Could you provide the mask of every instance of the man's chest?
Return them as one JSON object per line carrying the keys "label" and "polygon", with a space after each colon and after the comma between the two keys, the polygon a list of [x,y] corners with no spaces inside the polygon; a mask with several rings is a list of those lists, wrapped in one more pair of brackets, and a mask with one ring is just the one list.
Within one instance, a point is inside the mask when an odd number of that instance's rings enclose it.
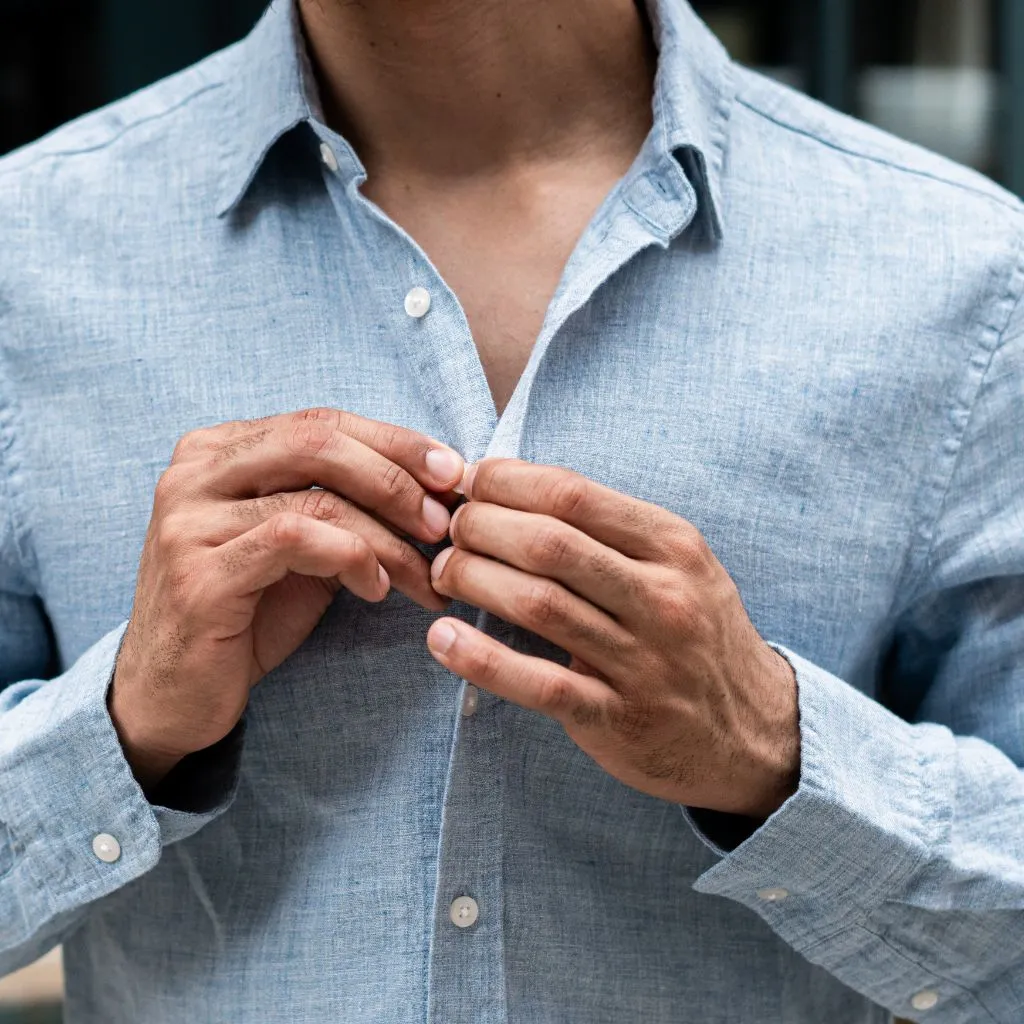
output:
{"label": "man's chest", "polygon": [[366,184],[361,190],[416,240],[457,298],[464,313],[498,416],[502,415],[526,365],[567,262],[586,225],[615,179],[610,174],[571,189],[561,188],[548,199],[506,194],[499,188],[494,195],[473,194],[452,199],[434,194],[430,202],[422,202],[385,183]]}

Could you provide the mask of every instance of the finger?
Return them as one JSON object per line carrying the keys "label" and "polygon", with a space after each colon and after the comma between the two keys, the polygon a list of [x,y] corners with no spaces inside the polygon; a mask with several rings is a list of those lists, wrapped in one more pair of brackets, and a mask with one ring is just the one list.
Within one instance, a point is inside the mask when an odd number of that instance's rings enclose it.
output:
{"label": "finger", "polygon": [[[460,620],[445,617],[434,621],[427,633],[428,648],[436,659],[456,675],[500,697],[558,720],[564,725],[592,725],[604,721],[618,699],[614,690],[595,678],[580,675],[549,660],[517,652]],[[454,639],[450,641],[445,629],[453,631]]]}
{"label": "finger", "polygon": [[208,532],[205,539],[209,545],[218,546],[283,512],[294,512],[357,534],[369,544],[379,562],[388,573],[393,587],[431,611],[445,610],[449,602],[434,590],[430,581],[430,563],[414,545],[400,538],[388,526],[345,499],[327,490],[318,489],[297,492],[279,492],[259,498],[214,504],[204,525]]}
{"label": "finger", "polygon": [[630,558],[595,540],[587,534],[552,516],[511,509],[484,501],[474,500],[461,506],[453,516],[449,532],[456,547],[492,557],[535,576],[556,580],[576,594],[621,620],[647,612],[650,603],[643,600],[651,565]]}
{"label": "finger", "polygon": [[306,409],[248,420],[235,420],[192,430],[179,440],[174,452],[174,460],[203,458],[212,453],[230,454],[232,449],[252,447],[271,434],[292,425],[297,421],[324,422],[380,452],[384,456],[400,464],[414,475],[424,487],[437,491],[456,493],[452,489],[460,486],[464,470],[464,461],[457,451],[430,436],[389,422],[375,420],[342,410],[328,407],[313,407]]}
{"label": "finger", "polygon": [[249,595],[263,590],[291,573],[323,578],[334,577],[345,587],[364,600],[378,601],[387,595],[388,586],[382,582],[379,564],[370,545],[356,534],[293,512],[282,512],[212,551],[212,556],[217,568],[216,576],[233,595]]}
{"label": "finger", "polygon": [[611,617],[554,581],[535,576],[480,555],[452,547],[441,552],[432,563],[432,581],[435,589],[450,597],[487,610],[507,621],[523,627],[590,663],[620,667],[630,659],[635,647],[632,635]]}
{"label": "finger", "polygon": [[[232,426],[220,441],[214,431],[184,450],[189,453],[179,472],[183,485],[212,497],[242,498],[263,496],[276,491],[304,489],[316,485],[332,491],[378,513],[399,528],[423,540],[435,541],[445,534],[449,519],[448,511],[427,489],[441,490],[457,479],[462,457],[421,434],[390,424],[369,420],[339,410],[313,409],[271,418],[247,435]],[[434,465],[447,458],[450,470],[435,474]]]}
{"label": "finger", "polygon": [[470,485],[466,496],[472,501],[484,501],[523,511],[549,515],[579,529],[597,541],[633,558],[658,561],[664,553],[666,534],[678,533],[687,521],[659,506],[616,491],[569,469],[506,458],[486,458],[472,465],[463,483]]}

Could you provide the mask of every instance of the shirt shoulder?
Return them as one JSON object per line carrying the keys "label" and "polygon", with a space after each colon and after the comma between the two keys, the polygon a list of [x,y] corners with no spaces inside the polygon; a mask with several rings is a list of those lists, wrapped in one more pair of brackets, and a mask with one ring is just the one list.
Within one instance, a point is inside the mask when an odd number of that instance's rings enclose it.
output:
{"label": "shirt shoulder", "polygon": [[[736,67],[736,98],[741,118],[745,113],[757,126],[750,128],[769,142],[776,152],[784,154],[795,152],[807,162],[809,172],[802,184],[817,180],[826,188],[830,180],[842,182],[848,172],[865,177],[867,181],[888,186],[888,196],[874,197],[899,208],[905,193],[927,194],[931,200],[940,196],[949,204],[967,204],[1018,215],[1024,213],[1021,199],[979,172],[851,116],[842,113],[758,72]],[[823,168],[832,172],[830,177],[820,178]],[[813,151],[814,161],[807,160]]]}
{"label": "shirt shoulder", "polygon": [[768,249],[794,254],[788,263],[814,269],[819,293],[828,289],[828,272],[846,282],[838,294],[857,291],[870,296],[899,332],[930,339],[933,353],[939,344],[954,362],[961,357],[965,338],[987,347],[1013,327],[1011,316],[1024,294],[1024,204],[1021,199],[979,172],[831,108],[787,86],[748,69],[736,67],[736,95],[729,126],[727,230],[732,216]]}
{"label": "shirt shoulder", "polygon": [[240,43],[236,43],[166,78],[68,122],[36,140],[0,157],[0,202],[7,224],[41,223],[47,212],[77,194],[87,194],[94,203],[105,195],[129,198],[144,181],[171,178],[183,165],[201,169],[213,181],[218,160],[211,158],[231,115],[223,87],[230,81]]}

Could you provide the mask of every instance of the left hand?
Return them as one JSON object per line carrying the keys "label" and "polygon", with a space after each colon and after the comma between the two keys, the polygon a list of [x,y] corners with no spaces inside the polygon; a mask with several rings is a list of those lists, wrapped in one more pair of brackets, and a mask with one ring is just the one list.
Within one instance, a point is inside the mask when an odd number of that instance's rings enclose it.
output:
{"label": "left hand", "polygon": [[[573,655],[569,667],[518,652],[456,618],[444,617],[432,623],[426,638],[432,655],[450,671],[500,697],[555,718],[582,750],[618,780],[642,792],[679,804],[766,818],[796,790],[799,773],[799,735],[796,679],[789,662],[764,642],[748,617],[733,581],[693,524],[661,507],[612,490],[568,469],[490,457],[470,466],[463,482],[467,503],[457,509],[449,528],[453,543],[432,564],[433,585],[439,593],[481,608],[543,637]],[[444,648],[445,626],[455,633],[454,643]]]}

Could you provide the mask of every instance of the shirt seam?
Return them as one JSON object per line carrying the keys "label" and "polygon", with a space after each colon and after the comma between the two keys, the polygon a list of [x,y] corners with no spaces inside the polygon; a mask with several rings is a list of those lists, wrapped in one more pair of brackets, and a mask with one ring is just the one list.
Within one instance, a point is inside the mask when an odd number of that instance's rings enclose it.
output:
{"label": "shirt seam", "polygon": [[743,96],[737,96],[736,100],[754,114],[784,129],[812,140],[827,148],[910,175],[934,181],[990,201],[1003,207],[1019,213],[1024,206],[1019,199],[1007,198],[934,173],[920,168],[915,168],[878,155],[871,154],[824,137],[811,129],[794,124],[762,109]]}
{"label": "shirt seam", "polygon": [[[1002,325],[985,325],[996,334],[982,367],[975,361],[978,354],[977,345],[967,364],[966,374],[976,373],[977,380],[969,403],[957,397],[949,414],[951,420],[958,413],[964,414],[962,426],[941,445],[943,456],[949,458],[949,469],[933,513],[921,533],[928,545],[922,557],[918,580],[932,568],[941,519],[945,512],[952,486],[966,446],[964,442],[975,419],[975,412],[996,355],[1006,342],[1006,333],[1017,311],[1021,308],[1024,291],[1024,231],[1018,231],[1015,258],[1002,300],[1008,306]],[[978,345],[984,347],[984,338],[979,338]]]}
{"label": "shirt seam", "polygon": [[5,177],[26,171],[48,159],[79,156],[98,152],[108,148],[138,127],[161,119],[176,112],[207,92],[223,87],[224,82],[219,81],[205,84],[168,106],[154,113],[142,115],[120,127],[103,140],[90,145],[84,145],[77,148],[63,148],[49,149],[40,145],[35,157],[24,162],[15,160],[5,167],[0,167],[0,176]]}
{"label": "shirt seam", "polygon": [[14,423],[16,415],[16,403],[2,363],[0,361],[0,500],[5,508],[0,512],[7,520],[13,545],[12,553],[15,566],[37,595],[39,590],[38,566],[33,556],[31,562],[27,560],[27,553],[32,552],[27,520],[21,508],[20,496],[14,480],[16,473],[21,467],[17,457]]}

